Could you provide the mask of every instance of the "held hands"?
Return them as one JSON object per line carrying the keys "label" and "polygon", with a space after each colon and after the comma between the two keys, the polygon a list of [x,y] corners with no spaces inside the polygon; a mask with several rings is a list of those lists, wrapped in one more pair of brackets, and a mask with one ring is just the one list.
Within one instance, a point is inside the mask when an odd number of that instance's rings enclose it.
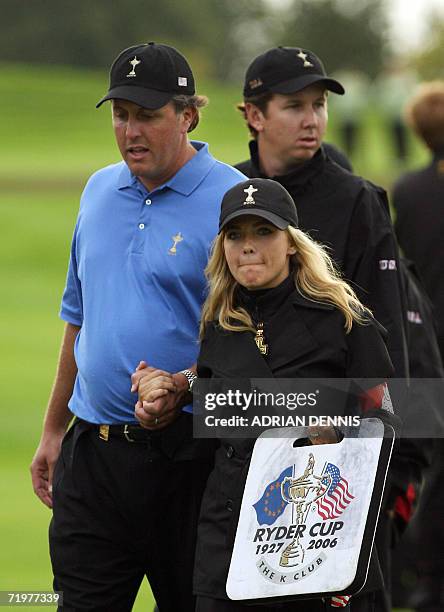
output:
{"label": "held hands", "polygon": [[184,401],[188,388],[188,382],[184,374],[172,374],[162,370],[148,366],[145,361],[141,361],[130,378],[132,383],[131,392],[138,392],[139,398],[135,406],[135,415],[141,426],[150,430],[159,430],[171,424],[180,415],[180,408],[184,405]]}

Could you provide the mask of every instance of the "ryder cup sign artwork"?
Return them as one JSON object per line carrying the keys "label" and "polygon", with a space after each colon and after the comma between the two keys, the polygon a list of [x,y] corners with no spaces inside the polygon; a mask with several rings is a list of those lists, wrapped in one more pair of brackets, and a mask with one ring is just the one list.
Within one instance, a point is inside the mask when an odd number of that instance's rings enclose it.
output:
{"label": "ryder cup sign artwork", "polygon": [[[295,440],[303,436],[303,428],[275,430],[273,436],[280,435],[286,437],[268,437],[267,432],[258,439],[255,445],[245,488],[227,583],[227,595],[234,600],[249,600],[316,593],[338,593],[352,584],[355,578],[380,455],[384,428],[381,422],[370,418],[368,423],[362,425],[360,437],[346,438],[336,444],[294,447]],[[373,437],[365,435],[365,428]]]}

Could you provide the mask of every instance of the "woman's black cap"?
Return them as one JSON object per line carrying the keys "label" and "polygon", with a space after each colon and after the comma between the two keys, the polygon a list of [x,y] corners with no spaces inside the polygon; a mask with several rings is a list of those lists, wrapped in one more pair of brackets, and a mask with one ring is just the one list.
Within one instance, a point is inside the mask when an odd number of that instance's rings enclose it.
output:
{"label": "woman's black cap", "polygon": [[290,194],[281,184],[271,179],[254,178],[242,182],[229,189],[225,194],[222,201],[219,223],[219,233],[232,219],[246,215],[252,215],[259,216],[267,220],[283,231],[289,225],[298,228],[298,218],[295,204]]}

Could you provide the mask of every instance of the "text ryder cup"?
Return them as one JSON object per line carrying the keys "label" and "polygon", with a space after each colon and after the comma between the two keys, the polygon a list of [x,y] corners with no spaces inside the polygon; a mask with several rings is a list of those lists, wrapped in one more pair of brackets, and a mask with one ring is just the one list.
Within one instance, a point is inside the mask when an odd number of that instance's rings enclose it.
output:
{"label": "text ryder cup", "polygon": [[[307,526],[303,524],[298,525],[282,526],[262,528],[258,528],[256,531],[253,542],[265,542],[276,541],[284,539],[293,539],[298,537],[303,539]],[[342,521],[334,521],[336,522],[323,523],[319,522],[312,525],[309,530],[307,535],[311,537],[326,536],[333,536],[335,532],[341,530],[344,524]]]}

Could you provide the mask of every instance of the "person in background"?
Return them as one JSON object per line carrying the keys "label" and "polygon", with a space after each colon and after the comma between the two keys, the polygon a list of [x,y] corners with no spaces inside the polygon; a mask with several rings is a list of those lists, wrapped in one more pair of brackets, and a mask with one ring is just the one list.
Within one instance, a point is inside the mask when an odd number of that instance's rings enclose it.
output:
{"label": "person in background", "polygon": [[[444,81],[439,80],[421,84],[409,100],[405,109],[406,122],[426,146],[431,154],[431,160],[425,168],[403,174],[393,187],[393,204],[396,211],[395,229],[401,247],[406,257],[412,261],[430,298],[437,327],[437,336],[440,353],[444,358],[444,247],[442,238],[444,230]],[[444,591],[442,585],[444,566],[442,554],[444,543],[441,530],[435,527],[441,520],[444,497],[441,484],[444,473],[444,449],[443,440],[438,438],[433,441],[434,452],[431,470],[428,475],[424,493],[424,500],[421,504],[406,543],[416,551],[412,562],[419,579],[407,604],[422,612],[437,612],[444,607]],[[434,376],[443,376],[438,372]]]}
{"label": "person in background", "polygon": [[398,251],[388,210],[388,201],[384,190],[342,168],[332,161],[323,149],[322,144],[328,121],[328,97],[329,91],[342,96],[345,92],[341,84],[328,76],[321,60],[311,51],[295,47],[275,47],[256,57],[247,68],[244,84],[244,101],[239,106],[252,136],[249,159],[235,166],[250,178],[258,177],[271,178],[282,184],[291,194],[297,205],[301,228],[330,249],[330,253],[346,279],[352,284],[362,302],[369,307],[388,332],[388,348],[398,377],[408,376],[408,360],[405,341],[405,326],[402,290],[398,267]]}
{"label": "person in background", "polygon": [[442,355],[444,355],[444,278],[442,273],[444,264],[444,243],[442,239],[444,229],[444,80],[422,84],[408,103],[405,112],[406,121],[426,146],[431,154],[431,160],[425,168],[403,174],[393,186],[393,204],[396,211],[395,231],[400,245],[406,257],[414,262],[426,290],[432,302],[437,325],[438,341]]}

